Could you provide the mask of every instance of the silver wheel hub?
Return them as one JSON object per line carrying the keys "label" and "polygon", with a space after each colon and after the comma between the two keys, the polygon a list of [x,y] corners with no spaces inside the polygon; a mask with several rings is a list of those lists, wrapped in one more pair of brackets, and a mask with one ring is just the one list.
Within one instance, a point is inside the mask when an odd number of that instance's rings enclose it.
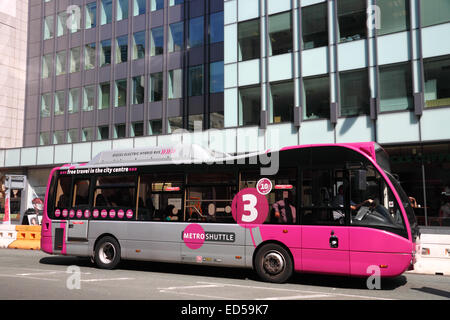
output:
{"label": "silver wheel hub", "polygon": [[268,273],[272,275],[274,275],[278,274],[284,270],[285,266],[285,260],[283,256],[283,255],[278,252],[269,252],[264,256],[263,263],[264,270]]}
{"label": "silver wheel hub", "polygon": [[106,242],[102,244],[99,250],[99,257],[100,261],[104,264],[110,264],[114,259],[116,255],[116,250],[114,246],[114,245],[109,242]]}

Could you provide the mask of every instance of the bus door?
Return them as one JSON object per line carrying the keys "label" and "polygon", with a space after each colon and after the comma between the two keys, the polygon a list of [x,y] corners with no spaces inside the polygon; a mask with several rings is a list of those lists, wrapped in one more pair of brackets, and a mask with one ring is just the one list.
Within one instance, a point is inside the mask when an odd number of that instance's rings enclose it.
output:
{"label": "bus door", "polygon": [[388,185],[381,175],[373,166],[370,165],[364,168],[350,170],[350,189],[351,213],[349,221],[351,274],[358,276],[369,276],[378,269],[381,275],[394,276],[402,273],[408,266],[411,259],[411,246],[400,207]]}
{"label": "bus door", "polygon": [[91,215],[90,207],[89,205],[90,201],[89,196],[90,198],[90,178],[76,178],[73,185],[72,200],[71,207],[68,212],[69,216],[69,219],[67,227],[67,242],[87,242],[88,236],[89,219]]}
{"label": "bus door", "polygon": [[226,266],[240,266],[245,264],[245,240],[246,230],[235,223],[231,210],[233,198],[237,192],[236,175],[234,171],[209,172],[205,171],[188,174],[187,180],[184,217],[184,221],[188,223],[183,231],[183,242],[181,246],[181,256],[182,262],[192,263],[191,262]]}
{"label": "bus door", "polygon": [[346,217],[348,214],[345,192],[347,185],[345,178],[346,173],[344,169],[339,169],[326,167],[322,168],[306,169],[302,171],[301,195],[302,247],[302,271],[307,272],[329,273],[346,275],[350,272],[349,255],[349,229],[346,223]]}

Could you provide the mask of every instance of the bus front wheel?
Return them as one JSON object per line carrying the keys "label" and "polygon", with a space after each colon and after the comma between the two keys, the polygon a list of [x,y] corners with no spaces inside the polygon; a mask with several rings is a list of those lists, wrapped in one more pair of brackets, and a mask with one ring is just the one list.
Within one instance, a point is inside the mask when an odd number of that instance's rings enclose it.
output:
{"label": "bus front wheel", "polygon": [[94,258],[95,263],[99,268],[106,269],[112,269],[116,267],[119,263],[121,254],[120,250],[120,246],[116,239],[109,236],[105,236],[99,240],[95,247]]}
{"label": "bus front wheel", "polygon": [[277,244],[270,243],[265,245],[258,250],[255,257],[255,268],[259,276],[265,281],[276,283],[282,283],[288,280],[292,276],[293,272],[293,264],[292,259],[289,253],[286,249],[281,246]]}

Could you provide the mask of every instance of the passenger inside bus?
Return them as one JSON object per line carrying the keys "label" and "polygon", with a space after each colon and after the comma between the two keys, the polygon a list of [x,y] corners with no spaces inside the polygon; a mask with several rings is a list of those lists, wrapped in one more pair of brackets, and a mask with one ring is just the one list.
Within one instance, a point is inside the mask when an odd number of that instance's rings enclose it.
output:
{"label": "passenger inside bus", "polygon": [[59,182],[57,192],[57,199],[56,203],[58,208],[66,208],[70,207],[70,194],[72,181],[71,177],[64,177],[59,179]]}
{"label": "passenger inside bus", "polygon": [[292,196],[291,192],[287,191],[283,191],[281,194],[281,199],[276,202],[272,205],[272,211],[270,223],[291,224],[296,223],[296,209],[294,205],[293,206]]}

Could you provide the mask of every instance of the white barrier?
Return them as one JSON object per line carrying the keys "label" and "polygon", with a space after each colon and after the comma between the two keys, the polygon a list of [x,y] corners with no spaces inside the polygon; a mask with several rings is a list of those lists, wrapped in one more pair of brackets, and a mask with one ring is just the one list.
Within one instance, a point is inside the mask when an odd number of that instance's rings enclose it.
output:
{"label": "white barrier", "polygon": [[418,252],[416,254],[416,261],[413,273],[450,275],[450,234],[442,234],[422,233],[420,239],[420,244]]}
{"label": "white barrier", "polygon": [[6,225],[0,224],[0,248],[8,248],[9,245],[17,239],[17,234],[16,227],[13,225]]}

